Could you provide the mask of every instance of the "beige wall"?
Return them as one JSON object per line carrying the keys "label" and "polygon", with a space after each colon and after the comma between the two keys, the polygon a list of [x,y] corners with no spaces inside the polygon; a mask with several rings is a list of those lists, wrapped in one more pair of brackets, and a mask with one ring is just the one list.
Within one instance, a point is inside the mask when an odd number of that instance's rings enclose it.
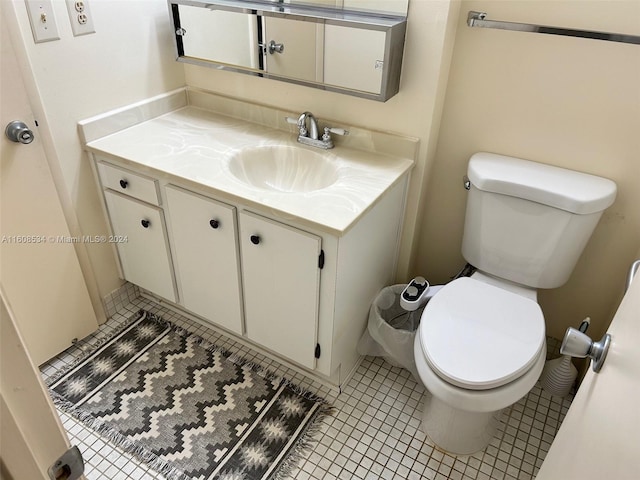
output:
{"label": "beige wall", "polygon": [[425,209],[414,273],[425,272],[433,281],[444,282],[464,263],[460,250],[466,195],[461,183],[470,154],[479,151],[488,151],[525,158],[606,177],[615,181],[619,189],[617,200],[605,213],[568,283],[561,288],[540,292],[539,298],[546,317],[548,334],[561,339],[567,326],[577,326],[586,315],[592,317],[591,336],[597,338],[603,333],[621,296],[626,273],[640,243],[640,47],[636,45],[527,33],[471,28],[464,25],[468,10],[487,11],[491,19],[625,33],[640,35],[640,1],[589,2],[577,1],[466,1],[462,3],[437,151],[426,189]]}
{"label": "beige wall", "polygon": [[417,163],[413,172],[404,225],[404,232],[399,269],[399,279],[404,281],[410,268],[422,207],[421,198],[425,175],[433,158],[439,125],[459,5],[459,1],[441,0],[412,0],[409,5],[407,34],[404,53],[400,92],[385,103],[378,102],[276,81],[191,65],[185,65],[186,81],[188,85],[266,105],[301,112],[309,110],[323,122],[338,121],[342,124],[359,126],[369,129],[386,131],[419,138],[421,142]]}
{"label": "beige wall", "polygon": [[[640,242],[640,194],[633,184],[639,177],[639,118],[640,50],[639,46],[531,34],[466,28],[464,21],[468,9],[487,10],[491,18],[638,34],[638,2],[536,1],[462,2],[455,0],[412,0],[409,7],[408,26],[400,93],[385,103],[381,103],[284,83],[174,62],[167,8],[165,0],[96,0],[91,5],[97,34],[73,38],[63,0],[53,0],[61,40],[34,45],[22,0],[1,1],[11,5],[12,35],[19,40],[24,70],[32,76],[31,86],[48,155],[82,234],[100,234],[106,227],[99,205],[97,191],[77,135],[76,121],[161,93],[186,84],[220,93],[296,111],[310,110],[322,119],[418,137],[421,145],[410,188],[398,280],[405,280],[408,274],[426,274],[432,281],[443,282],[461,267],[460,244],[465,195],[459,184],[470,154],[479,150],[497,151],[602,175],[617,181],[621,192],[615,204],[608,210],[569,283],[561,289],[540,294],[552,335],[561,336],[566,325],[575,325],[586,315],[593,316],[592,336],[600,334],[621,294],[626,269]],[[90,245],[88,256],[100,295],[105,296],[120,284],[110,246]],[[448,80],[450,53],[456,40],[452,74]],[[444,90],[448,91],[443,117]]]}
{"label": "beige wall", "polygon": [[[86,154],[82,150],[77,129],[79,120],[184,86],[183,66],[174,60],[168,9],[166,0],[96,0],[90,3],[96,34],[73,37],[64,0],[52,0],[60,40],[37,44],[33,40],[24,0],[0,0],[9,28],[39,126],[35,132],[43,142],[48,159],[72,234],[100,235],[106,232],[106,224],[98,201],[99,197]],[[87,282],[95,287],[97,296],[104,297],[121,284],[110,244],[92,244],[79,254]]]}

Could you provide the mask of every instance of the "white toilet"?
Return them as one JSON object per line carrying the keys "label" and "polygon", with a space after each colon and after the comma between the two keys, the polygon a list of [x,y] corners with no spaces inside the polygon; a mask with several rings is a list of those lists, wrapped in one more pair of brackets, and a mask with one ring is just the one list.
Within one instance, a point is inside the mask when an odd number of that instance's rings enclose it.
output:
{"label": "white toilet", "polygon": [[414,343],[417,372],[429,393],[423,414],[423,429],[437,446],[453,454],[470,454],[485,449],[498,428],[500,412],[526,395],[538,380],[546,359],[545,324],[543,314],[537,302],[536,288],[557,288],[566,282],[602,213],[616,198],[616,184],[608,179],[520,159],[488,153],[477,153],[471,157],[468,167],[469,188],[462,249],[464,258],[478,269],[472,276],[456,279],[441,288],[425,307]]}

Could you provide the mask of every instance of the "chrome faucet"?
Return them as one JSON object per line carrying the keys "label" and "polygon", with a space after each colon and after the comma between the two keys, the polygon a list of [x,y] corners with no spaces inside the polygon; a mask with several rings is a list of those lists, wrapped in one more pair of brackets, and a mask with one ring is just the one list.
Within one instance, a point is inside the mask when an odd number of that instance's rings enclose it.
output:
{"label": "chrome faucet", "polygon": [[309,111],[302,113],[298,119],[297,124],[299,131],[300,135],[307,137],[313,140],[318,140],[318,126],[317,121],[313,114]]}
{"label": "chrome faucet", "polygon": [[323,136],[319,139],[319,130],[318,123],[314,115],[311,112],[307,111],[300,115],[298,119],[290,117],[284,117],[288,123],[295,124],[298,128],[299,133],[297,141],[307,145],[325,149],[332,149],[334,146],[331,136],[331,132],[340,135],[348,135],[349,131],[339,128],[325,127]]}

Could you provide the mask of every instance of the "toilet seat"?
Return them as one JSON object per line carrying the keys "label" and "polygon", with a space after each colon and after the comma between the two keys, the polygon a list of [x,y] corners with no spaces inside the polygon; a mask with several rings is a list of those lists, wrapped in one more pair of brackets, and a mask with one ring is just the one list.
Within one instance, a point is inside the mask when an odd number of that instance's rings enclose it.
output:
{"label": "toilet seat", "polygon": [[498,287],[467,277],[463,277],[450,282],[431,299],[423,312],[418,333],[424,357],[431,368],[441,379],[453,385],[470,390],[486,390],[502,386],[520,377],[536,363],[545,344],[545,328],[543,314],[538,304],[530,299]]}

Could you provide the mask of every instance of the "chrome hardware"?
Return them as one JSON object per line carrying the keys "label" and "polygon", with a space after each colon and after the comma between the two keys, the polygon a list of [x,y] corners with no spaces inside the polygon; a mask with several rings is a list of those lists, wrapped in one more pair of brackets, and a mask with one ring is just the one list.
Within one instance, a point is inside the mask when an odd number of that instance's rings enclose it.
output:
{"label": "chrome hardware", "polygon": [[635,260],[637,261],[633,262],[629,271],[625,286],[625,292],[628,290],[636,274],[640,268],[640,260]]}
{"label": "chrome hardware", "polygon": [[175,32],[176,36],[185,36],[187,32],[184,28],[177,28]]}
{"label": "chrome hardware", "polygon": [[589,336],[570,326],[566,332],[560,350],[561,354],[579,358],[589,357],[593,361],[592,368],[595,373],[599,372],[603,365],[607,355],[611,340],[611,335],[605,334],[600,341],[594,342]]}
{"label": "chrome hardware", "polygon": [[350,133],[346,130],[341,128],[329,127],[324,127],[324,132],[321,138],[319,138],[318,124],[316,119],[311,112],[303,112],[298,119],[290,117],[285,117],[285,121],[298,127],[299,133],[297,141],[306,145],[312,146],[325,149],[330,149],[335,147],[330,133],[344,136]]}
{"label": "chrome hardware", "polygon": [[268,45],[268,52],[271,54],[278,53],[282,54],[284,51],[284,44],[280,43],[277,43],[273,40],[271,40]]}
{"label": "chrome hardware", "polygon": [[471,184],[470,180],[467,175],[464,175],[463,178],[463,185],[466,190],[470,190],[471,186]]}
{"label": "chrome hardware", "polygon": [[576,37],[599,40],[610,41],[634,44],[640,44],[640,36],[634,35],[611,33],[595,31],[571,29],[557,27],[505,21],[486,20],[487,14],[486,12],[469,11],[467,21],[468,27],[476,27],[496,29],[516,31],[537,33]]}
{"label": "chrome hardware", "polygon": [[84,461],[81,453],[77,446],[73,446],[60,457],[49,467],[47,472],[49,479],[54,480],[62,479],[71,480],[75,480],[81,477],[84,472]]}
{"label": "chrome hardware", "polygon": [[34,134],[27,126],[24,122],[18,121],[17,120],[11,122],[6,126],[5,133],[8,139],[16,143],[29,144],[34,140]]}

